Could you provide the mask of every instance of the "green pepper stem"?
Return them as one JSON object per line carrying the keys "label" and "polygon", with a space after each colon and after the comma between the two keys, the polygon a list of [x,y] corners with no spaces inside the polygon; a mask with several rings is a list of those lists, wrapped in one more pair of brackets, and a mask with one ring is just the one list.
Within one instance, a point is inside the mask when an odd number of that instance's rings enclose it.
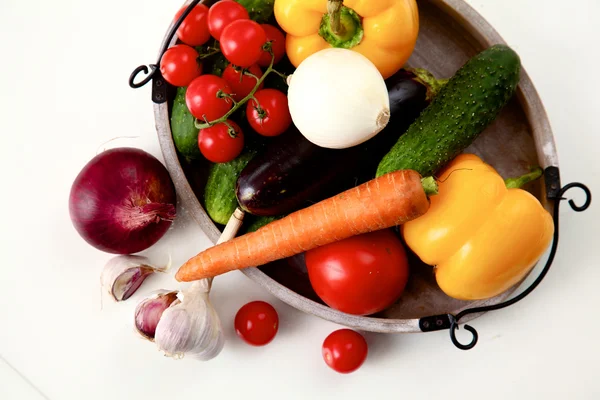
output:
{"label": "green pepper stem", "polygon": [[434,177],[430,176],[431,177],[426,177],[421,179],[421,183],[426,195],[428,196],[437,195],[438,193],[438,185]]}
{"label": "green pepper stem", "polygon": [[520,188],[526,184],[533,181],[539,179],[543,174],[543,169],[539,167],[533,167],[530,172],[519,177],[513,178],[509,178],[505,180],[505,184],[508,189],[515,188]]}
{"label": "green pepper stem", "polygon": [[327,11],[330,19],[330,23],[333,33],[338,36],[344,36],[346,32],[346,28],[341,22],[341,13],[343,2],[343,0],[328,0],[327,5]]}

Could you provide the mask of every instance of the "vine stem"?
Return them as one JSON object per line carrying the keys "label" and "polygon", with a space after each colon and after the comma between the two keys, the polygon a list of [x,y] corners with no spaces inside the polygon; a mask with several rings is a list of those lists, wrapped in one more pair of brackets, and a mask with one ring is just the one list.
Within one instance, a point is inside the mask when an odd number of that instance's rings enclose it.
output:
{"label": "vine stem", "polygon": [[241,100],[234,104],[234,106],[224,115],[220,118],[210,122],[206,123],[200,123],[198,119],[195,120],[195,127],[198,129],[205,129],[217,124],[226,122],[230,116],[248,101],[254,98],[254,95],[262,83],[269,74],[274,71],[273,67],[274,61],[274,55],[273,51],[269,47],[269,51],[271,55],[271,61],[269,67],[265,71],[263,75],[257,81],[256,85],[248,95]]}
{"label": "vine stem", "polygon": [[198,59],[201,60],[202,60],[209,57],[222,52],[220,51],[222,50],[215,48],[211,49],[208,49],[210,50],[206,53],[202,54],[199,55]]}

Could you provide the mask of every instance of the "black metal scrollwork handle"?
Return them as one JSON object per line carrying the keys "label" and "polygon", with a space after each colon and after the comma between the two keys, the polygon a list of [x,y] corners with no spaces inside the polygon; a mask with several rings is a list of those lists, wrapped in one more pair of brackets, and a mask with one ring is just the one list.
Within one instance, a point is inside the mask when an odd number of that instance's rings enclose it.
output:
{"label": "black metal scrollwork handle", "polygon": [[[184,19],[188,16],[191,11],[201,0],[193,0],[175,22],[169,32],[157,59],[156,63],[137,67],[131,74],[129,78],[129,87],[136,89],[142,87],[152,80],[156,78],[160,73],[158,66],[159,66],[163,55],[167,50],[173,38]],[[144,73],[146,75],[144,79],[138,82],[135,82],[136,78],[140,73]],[[160,96],[157,100],[155,95],[152,100],[156,100],[165,101],[164,96]],[[161,78],[161,85],[162,83],[162,76]]]}
{"label": "black metal scrollwork handle", "polygon": [[[476,330],[469,325],[464,325],[465,330],[469,331],[472,335],[471,343],[463,344],[459,342],[456,336],[456,330],[459,329],[458,321],[467,315],[481,313],[501,309],[514,304],[521,300],[531,293],[542,281],[551,267],[557,251],[559,238],[559,208],[561,200],[567,200],[563,197],[570,189],[577,188],[582,189],[586,197],[584,203],[580,206],[575,203],[571,198],[568,203],[573,210],[577,212],[585,211],[591,205],[592,195],[588,187],[581,183],[575,182],[566,185],[558,190],[548,190],[548,199],[555,200],[553,212],[553,218],[555,229],[551,249],[546,263],[540,274],[530,286],[517,296],[509,300],[494,305],[470,308],[462,311],[455,316],[450,314],[421,318],[419,325],[421,330],[425,332],[444,329],[448,329],[452,343],[458,348],[462,350],[468,350],[473,348],[477,344],[478,338],[478,334]],[[548,188],[560,188],[560,183],[558,182],[547,182]],[[558,177],[558,169],[550,166],[553,170],[551,175]],[[431,322],[438,322],[435,325]]]}
{"label": "black metal scrollwork handle", "polygon": [[589,188],[583,184],[578,182],[574,182],[576,183],[571,183],[565,186],[560,190],[559,195],[559,200],[566,200],[562,196],[569,190],[573,188],[578,188],[583,190],[586,197],[584,204],[581,206],[577,206],[573,200],[569,199],[568,203],[573,210],[577,212],[582,212],[589,208],[591,204],[592,196],[591,192]]}
{"label": "black metal scrollwork handle", "polygon": [[[143,86],[149,82],[153,77],[158,66],[154,64],[149,64],[150,70],[147,65],[142,65],[136,68],[131,74],[129,80],[129,86],[132,88],[139,88]],[[135,81],[136,77],[142,72],[147,75],[143,80],[137,83]]]}
{"label": "black metal scrollwork handle", "polygon": [[464,329],[470,332],[472,336],[471,342],[465,345],[459,342],[456,336],[456,330],[459,329],[458,321],[451,315],[451,324],[449,332],[452,343],[458,348],[462,350],[467,350],[473,348],[477,344],[478,338],[478,333],[474,328],[469,325],[464,325]]}

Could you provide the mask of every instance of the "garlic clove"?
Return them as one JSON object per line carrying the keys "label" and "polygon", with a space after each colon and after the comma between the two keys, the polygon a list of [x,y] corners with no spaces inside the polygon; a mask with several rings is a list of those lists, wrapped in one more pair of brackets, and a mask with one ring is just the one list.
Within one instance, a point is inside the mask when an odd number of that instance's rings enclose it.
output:
{"label": "garlic clove", "polygon": [[134,316],[135,327],[138,333],[147,340],[154,341],[156,328],[161,317],[164,311],[172,305],[178,303],[177,292],[173,291],[161,291],[145,299],[139,303],[135,310],[135,318]]}
{"label": "garlic clove", "polygon": [[126,300],[134,294],[148,276],[157,271],[164,272],[168,267],[162,268],[158,268],[151,265],[146,257],[130,255],[120,255],[109,260],[102,271],[101,278],[102,285],[108,292],[115,301],[122,301]]}
{"label": "garlic clove", "polygon": [[173,304],[163,312],[156,328],[155,341],[158,347],[167,356],[178,359],[187,356],[206,361],[216,357],[223,349],[225,340],[221,323],[217,313],[208,298],[210,287],[210,283],[207,279],[193,284],[189,289],[179,292],[178,297],[181,302],[177,304]]}

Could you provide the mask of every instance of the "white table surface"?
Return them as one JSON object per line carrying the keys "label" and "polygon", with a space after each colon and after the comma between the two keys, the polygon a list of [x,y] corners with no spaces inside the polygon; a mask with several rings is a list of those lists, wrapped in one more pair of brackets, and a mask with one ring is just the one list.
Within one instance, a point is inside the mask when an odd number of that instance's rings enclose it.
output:
{"label": "white table surface", "polygon": [[[278,399],[342,398],[463,399],[600,399],[600,345],[598,237],[599,209],[597,203],[581,215],[564,206],[561,213],[561,242],[554,266],[542,285],[526,300],[510,308],[486,315],[473,322],[481,337],[473,351],[460,351],[451,344],[447,332],[406,335],[366,334],[371,349],[366,363],[353,375],[338,375],[326,367],[320,355],[322,339],[340,326],[300,313],[273,297],[237,271],[216,279],[212,297],[226,329],[227,346],[218,358],[205,364],[192,360],[175,361],[161,356],[152,345],[133,334],[132,312],[138,300],[149,290],[176,286],[170,275],[150,279],[130,301],[118,305],[106,299],[100,308],[99,270],[110,256],[87,246],[74,230],[68,217],[67,198],[73,178],[106,140],[123,136],[137,137],[115,141],[108,146],[133,145],[160,157],[148,87],[134,91],[126,85],[130,72],[140,64],[153,62],[162,36],[181,0],[144,1],[3,0],[0,6],[0,115],[1,211],[0,228],[2,255],[0,295],[0,400],[44,399],[204,399],[211,398]],[[600,3],[596,0],[469,0],[517,51],[537,87],[549,113],[559,151],[563,183],[581,181],[600,194],[597,160],[600,130],[598,123],[600,85],[597,78]],[[252,348],[238,340],[231,325],[237,308],[254,299],[268,300],[278,311],[282,322],[276,339],[264,348]],[[203,233],[181,213],[173,230],[148,252],[156,262],[166,261],[170,251],[175,266],[210,244]]]}

